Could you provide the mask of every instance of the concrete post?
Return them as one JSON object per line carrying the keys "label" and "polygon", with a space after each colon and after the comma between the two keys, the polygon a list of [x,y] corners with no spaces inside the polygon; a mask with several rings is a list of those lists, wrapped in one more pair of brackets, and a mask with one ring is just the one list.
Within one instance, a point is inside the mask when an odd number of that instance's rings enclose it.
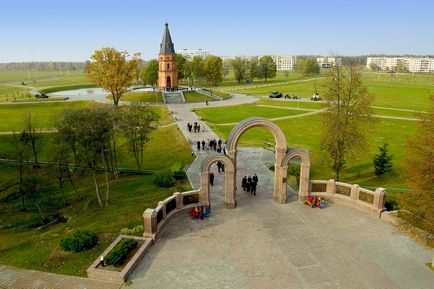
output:
{"label": "concrete post", "polygon": [[149,209],[149,208],[145,210],[143,214],[144,220],[144,231],[143,236],[146,237],[154,239],[156,234],[157,229],[156,220],[155,209]]}
{"label": "concrete post", "polygon": [[373,200],[373,204],[376,209],[380,211],[384,210],[385,208],[384,209],[385,200],[387,193],[385,189],[380,187],[375,190],[374,198]]}
{"label": "concrete post", "polygon": [[287,197],[286,192],[286,188],[283,188],[284,184],[286,186],[287,182],[283,179],[287,179],[287,166],[286,168],[281,166],[284,157],[285,157],[287,149],[285,146],[285,148],[276,146],[275,149],[275,159],[274,170],[275,168],[274,177],[274,183],[273,200],[276,202],[281,204],[286,203]]}
{"label": "concrete post", "polygon": [[310,165],[302,163],[301,165],[300,172],[300,177],[299,196],[299,200],[302,201],[306,197],[309,195],[309,191],[310,171]]}
{"label": "concrete post", "polygon": [[333,179],[329,179],[329,181],[327,181],[326,192],[329,195],[334,195],[336,187],[335,182],[335,180]]}
{"label": "concrete post", "polygon": [[237,204],[235,187],[235,180],[234,171],[229,169],[225,169],[225,188],[224,197],[225,207],[231,209],[235,208]]}
{"label": "concrete post", "polygon": [[201,176],[201,180],[199,196],[199,202],[207,208],[211,207],[210,206],[210,200],[209,193],[210,195],[209,186],[209,171],[204,171]]}
{"label": "concrete post", "polygon": [[359,185],[355,184],[354,183],[351,187],[350,195],[350,199],[354,201],[358,201],[359,199],[359,195],[360,189]]}
{"label": "concrete post", "polygon": [[172,195],[175,197],[176,203],[176,209],[178,210],[183,208],[183,197],[181,193],[180,192],[176,192]]}
{"label": "concrete post", "polygon": [[158,202],[158,206],[159,206],[163,207],[161,208],[163,217],[163,220],[166,216],[166,203],[162,201],[160,201]]}

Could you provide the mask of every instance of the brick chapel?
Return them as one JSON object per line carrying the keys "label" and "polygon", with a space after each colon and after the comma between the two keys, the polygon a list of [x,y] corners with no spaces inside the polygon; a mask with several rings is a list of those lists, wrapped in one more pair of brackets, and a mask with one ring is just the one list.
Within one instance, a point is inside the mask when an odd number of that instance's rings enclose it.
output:
{"label": "brick chapel", "polygon": [[172,41],[167,22],[165,25],[162,42],[161,41],[160,48],[159,57],[158,86],[161,89],[176,89],[178,86],[178,76],[176,64],[176,55],[173,42]]}

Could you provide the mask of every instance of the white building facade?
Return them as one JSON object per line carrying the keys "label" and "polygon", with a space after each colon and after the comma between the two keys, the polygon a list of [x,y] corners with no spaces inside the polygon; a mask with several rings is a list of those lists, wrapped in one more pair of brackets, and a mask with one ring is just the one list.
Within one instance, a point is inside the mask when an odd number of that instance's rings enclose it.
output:
{"label": "white building facade", "polygon": [[319,57],[321,58],[317,58],[317,62],[321,69],[325,69],[330,68],[334,66],[341,66],[342,60],[341,62],[341,58],[335,57]]}
{"label": "white building facade", "polygon": [[373,63],[381,70],[385,70],[394,71],[398,65],[401,65],[404,70],[409,72],[413,72],[434,73],[434,58],[423,57],[419,58],[413,57],[367,57],[367,66],[370,70]]}
{"label": "white building facade", "polygon": [[201,56],[199,57],[205,58],[209,55],[209,51],[208,50],[200,49],[184,49],[180,50],[176,50],[176,54],[180,54],[189,59],[191,59],[196,56]]}
{"label": "white building facade", "polygon": [[[295,69],[296,61],[297,60],[296,56],[287,56],[271,55],[272,58],[276,65],[276,69],[279,71],[280,70],[293,70]],[[259,58],[264,57],[262,56],[258,58],[261,59]]]}

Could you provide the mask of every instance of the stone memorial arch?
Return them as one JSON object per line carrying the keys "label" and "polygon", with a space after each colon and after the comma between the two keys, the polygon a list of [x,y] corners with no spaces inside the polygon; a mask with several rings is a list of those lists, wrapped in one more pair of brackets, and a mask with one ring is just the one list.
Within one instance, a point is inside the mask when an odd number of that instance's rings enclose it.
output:
{"label": "stone memorial arch", "polygon": [[283,204],[287,202],[287,179],[288,163],[294,158],[301,158],[301,164],[300,174],[299,197],[300,200],[308,195],[310,167],[310,160],[307,152],[300,149],[288,149],[285,136],[281,129],[275,123],[263,118],[255,117],[243,120],[233,128],[228,138],[226,146],[227,156],[215,154],[211,155],[203,161],[202,166],[200,197],[200,202],[206,206],[210,206],[209,187],[209,174],[210,166],[215,162],[220,161],[225,164],[225,206],[228,208],[235,208],[237,203],[236,194],[237,147],[238,142],[243,133],[254,127],[265,127],[271,132],[275,140],[275,146],[274,181],[273,200],[277,203]]}

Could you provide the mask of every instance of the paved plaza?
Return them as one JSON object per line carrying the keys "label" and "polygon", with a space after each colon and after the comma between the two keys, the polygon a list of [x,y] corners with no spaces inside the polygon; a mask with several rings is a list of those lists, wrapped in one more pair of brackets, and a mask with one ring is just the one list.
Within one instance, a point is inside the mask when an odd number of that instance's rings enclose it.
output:
{"label": "paved plaza", "polygon": [[225,209],[223,202],[223,174],[216,173],[215,186],[211,189],[212,216],[204,220],[192,220],[187,216],[179,217],[169,224],[162,236],[150,250],[131,277],[132,284],[128,284],[125,288],[235,288],[239,289],[246,288],[276,289],[281,288],[397,288],[432,288],[434,281],[434,273],[424,265],[431,261],[433,251],[422,246],[409,238],[397,232],[393,226],[374,216],[356,209],[333,203],[326,209],[313,209],[305,206],[292,197],[287,204],[276,204],[271,200],[272,184],[272,172],[262,165],[263,151],[251,148],[240,148],[238,178],[243,175],[257,172],[259,176],[258,196],[245,195],[242,191],[237,193],[238,205],[237,209]]}

